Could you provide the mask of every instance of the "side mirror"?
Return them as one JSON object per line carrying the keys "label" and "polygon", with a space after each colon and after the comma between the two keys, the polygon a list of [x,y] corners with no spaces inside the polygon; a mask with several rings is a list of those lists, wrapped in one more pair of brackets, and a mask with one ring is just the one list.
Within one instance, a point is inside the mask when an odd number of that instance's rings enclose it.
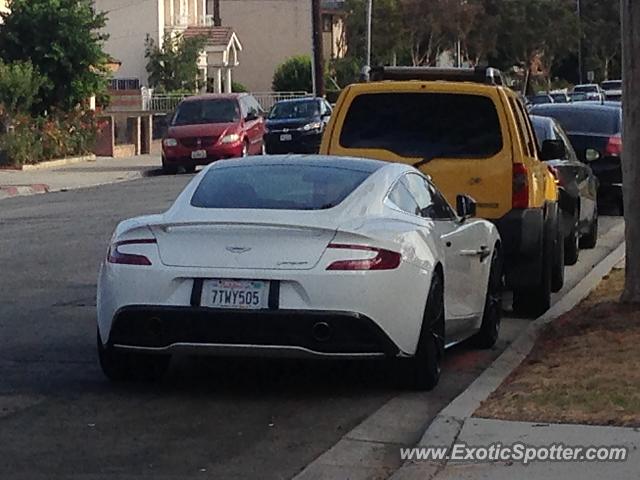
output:
{"label": "side mirror", "polygon": [[601,158],[601,155],[599,151],[591,148],[587,148],[585,152],[585,158],[587,162],[593,162]]}
{"label": "side mirror", "polygon": [[461,194],[456,196],[456,207],[457,215],[463,220],[477,216],[476,215],[477,205],[475,200],[471,196]]}
{"label": "side mirror", "polygon": [[253,121],[258,119],[259,117],[257,113],[258,112],[252,111],[246,114],[245,121]]}
{"label": "side mirror", "polygon": [[565,158],[567,153],[566,148],[562,140],[545,140],[542,145],[540,156],[541,156],[541,160],[546,161]]}

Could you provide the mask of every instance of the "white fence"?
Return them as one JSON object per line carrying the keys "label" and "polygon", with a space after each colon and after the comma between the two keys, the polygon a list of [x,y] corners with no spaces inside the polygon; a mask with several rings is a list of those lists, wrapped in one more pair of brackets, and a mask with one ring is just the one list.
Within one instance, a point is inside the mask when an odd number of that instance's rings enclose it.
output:
{"label": "white fence", "polygon": [[[191,95],[187,94],[146,94],[143,92],[142,98],[143,110],[154,112],[168,112],[173,111],[182,100]],[[300,91],[295,91],[291,92],[253,92],[251,93],[260,104],[265,111],[269,111],[275,103],[282,100],[310,97],[312,95],[306,92]]]}

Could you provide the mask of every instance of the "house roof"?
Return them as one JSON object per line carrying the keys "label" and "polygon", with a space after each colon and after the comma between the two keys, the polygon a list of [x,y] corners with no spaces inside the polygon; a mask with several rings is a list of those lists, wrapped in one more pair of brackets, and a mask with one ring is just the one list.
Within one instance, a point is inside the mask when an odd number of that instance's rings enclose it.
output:
{"label": "house roof", "polygon": [[232,28],[227,26],[215,26],[211,27],[203,26],[190,26],[184,31],[183,35],[185,38],[204,37],[207,39],[207,45],[214,46],[225,47],[225,48],[229,47],[230,43],[235,40],[237,49],[241,50],[242,48]]}

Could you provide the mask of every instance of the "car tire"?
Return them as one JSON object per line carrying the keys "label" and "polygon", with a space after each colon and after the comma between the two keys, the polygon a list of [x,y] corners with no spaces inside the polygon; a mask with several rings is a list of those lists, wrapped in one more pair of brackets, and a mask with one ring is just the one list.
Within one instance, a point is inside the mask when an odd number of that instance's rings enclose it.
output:
{"label": "car tire", "polygon": [[171,357],[170,355],[149,355],[119,350],[111,346],[105,346],[102,341],[98,331],[97,340],[97,347],[100,366],[105,376],[112,382],[139,381],[153,382],[161,380],[167,372]]}
{"label": "car tire", "polygon": [[595,248],[597,243],[598,237],[598,227],[599,218],[598,213],[596,209],[594,216],[591,222],[588,233],[580,238],[580,247],[584,249],[591,249]]}
{"label": "car tire", "polygon": [[168,165],[164,163],[163,162],[162,169],[163,173],[166,175],[176,175],[178,171],[178,167],[176,166]]}
{"label": "car tire", "polygon": [[556,217],[556,221],[553,227],[552,238],[554,238],[553,245],[551,292],[555,293],[560,291],[564,287],[565,261],[565,241],[561,227],[557,215]]}
{"label": "car tire", "polygon": [[421,330],[416,353],[412,358],[407,360],[408,365],[404,365],[409,376],[409,383],[412,389],[424,391],[432,390],[438,383],[441,372],[440,362],[444,352],[444,330],[445,326],[444,313],[444,286],[442,276],[437,270],[432,280],[423,317]]}
{"label": "car tire", "polygon": [[246,140],[243,144],[241,155],[242,158],[247,157],[249,154],[249,144]]}
{"label": "car tire", "polygon": [[488,282],[486,298],[481,326],[479,331],[472,339],[474,346],[481,349],[489,349],[493,347],[498,340],[499,336],[502,314],[502,256],[497,246],[492,256]]}
{"label": "car tire", "polygon": [[191,165],[189,166],[185,166],[184,169],[185,173],[189,174],[193,174],[196,170],[196,166],[195,165]]}
{"label": "car tire", "polygon": [[551,304],[551,290],[555,240],[557,237],[557,223],[554,223],[554,228],[546,228],[543,240],[543,251],[541,257],[541,276],[540,283],[533,287],[518,289],[514,290],[513,295],[513,310],[516,314],[532,318],[537,318],[549,309]]}
{"label": "car tire", "polygon": [[578,225],[574,225],[571,230],[569,236],[565,239],[564,244],[564,264],[570,266],[575,265],[578,261],[579,257],[580,243],[580,237],[579,232]]}

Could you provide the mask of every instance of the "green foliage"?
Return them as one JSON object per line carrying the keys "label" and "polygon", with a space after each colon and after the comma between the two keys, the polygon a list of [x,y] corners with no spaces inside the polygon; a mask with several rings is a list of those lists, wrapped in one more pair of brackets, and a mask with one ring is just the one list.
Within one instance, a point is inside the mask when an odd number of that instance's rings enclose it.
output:
{"label": "green foliage", "polygon": [[248,89],[241,83],[233,81],[232,84],[232,92],[237,93],[243,93],[248,92]]}
{"label": "green foliage", "polygon": [[621,68],[621,29],[620,2],[614,1],[592,0],[582,0],[582,18],[585,60],[585,72],[591,70],[595,71],[598,80],[613,79],[620,79],[622,75]]}
{"label": "green foliage", "polygon": [[0,165],[5,165],[18,166],[30,163],[36,163],[33,161],[42,158],[42,145],[39,141],[41,137],[37,127],[29,116],[22,115],[14,119],[10,132],[0,136]]}
{"label": "green foliage", "polygon": [[37,98],[38,91],[45,81],[45,80],[33,66],[30,62],[18,62],[6,64],[0,58],[0,131],[4,131],[11,126],[11,119],[18,114],[28,114]]}
{"label": "green foliage", "polygon": [[273,91],[301,91],[310,92],[313,90],[312,81],[312,73],[311,58],[308,56],[296,56],[288,59],[275,70],[272,85]]}
{"label": "green foliage", "polygon": [[359,60],[353,57],[347,57],[340,59],[332,59],[329,64],[326,83],[328,90],[340,90],[350,84],[358,82],[362,68]]}
{"label": "green foliage", "polygon": [[0,30],[0,56],[6,63],[30,61],[43,76],[44,80],[38,91],[37,101],[34,107],[34,112],[44,112],[55,108],[66,111],[71,110],[91,96],[100,92],[106,88],[106,68],[107,56],[102,49],[107,36],[100,31],[106,24],[106,14],[94,12],[93,0],[11,0],[11,12],[2,14],[4,24]]}
{"label": "green foliage", "polygon": [[187,38],[166,34],[161,49],[149,35],[146,42],[145,56],[148,62],[146,68],[149,75],[149,85],[159,92],[173,93],[180,92],[193,93],[204,79],[199,78],[199,72],[197,64],[198,58],[206,43],[206,39],[201,37],[191,37]]}
{"label": "green foliage", "polygon": [[27,164],[36,163],[46,160],[86,154],[91,152],[97,136],[98,126],[94,112],[71,111],[71,112],[35,118],[27,115],[19,115],[15,117],[11,129],[5,134],[0,136],[0,164],[17,166]]}

